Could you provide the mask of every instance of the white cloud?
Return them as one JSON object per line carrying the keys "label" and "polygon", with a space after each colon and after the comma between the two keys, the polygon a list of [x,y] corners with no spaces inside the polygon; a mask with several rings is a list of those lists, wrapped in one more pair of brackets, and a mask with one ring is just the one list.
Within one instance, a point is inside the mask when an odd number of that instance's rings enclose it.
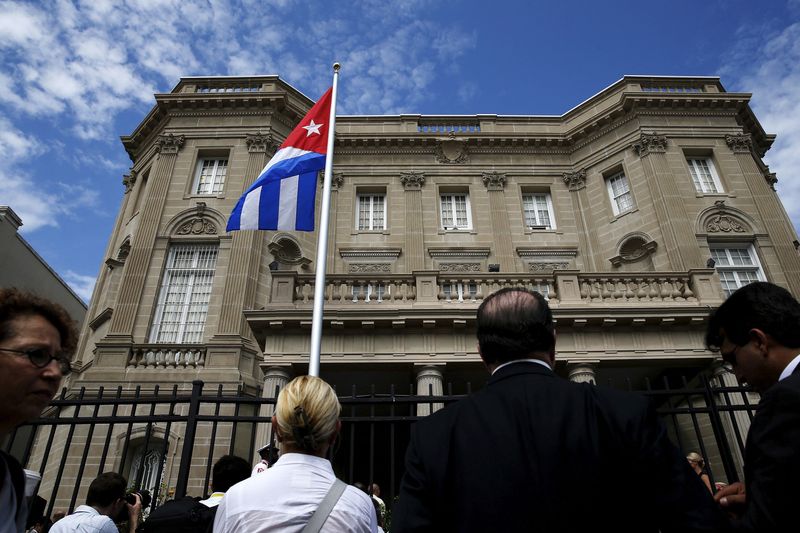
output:
{"label": "white cloud", "polygon": [[70,286],[76,294],[88,303],[91,299],[92,294],[96,283],[96,277],[94,276],[81,275],[68,269],[63,278]]}
{"label": "white cloud", "polygon": [[765,157],[765,161],[778,176],[777,190],[788,213],[796,228],[800,227],[800,181],[797,177],[797,170],[800,166],[800,23],[796,23],[770,34],[758,29],[744,29],[740,31],[744,45],[733,52],[728,63],[722,71],[734,79],[734,89],[753,93],[751,106],[766,131],[777,134],[776,141]]}

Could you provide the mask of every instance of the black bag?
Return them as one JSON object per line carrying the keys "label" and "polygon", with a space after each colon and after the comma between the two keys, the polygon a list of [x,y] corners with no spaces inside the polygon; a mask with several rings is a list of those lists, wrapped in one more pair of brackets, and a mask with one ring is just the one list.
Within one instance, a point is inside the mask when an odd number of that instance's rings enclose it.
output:
{"label": "black bag", "polygon": [[212,529],[217,507],[208,507],[195,498],[187,497],[181,499],[169,501],[152,511],[147,519],[139,530],[148,533],[201,533],[210,532]]}

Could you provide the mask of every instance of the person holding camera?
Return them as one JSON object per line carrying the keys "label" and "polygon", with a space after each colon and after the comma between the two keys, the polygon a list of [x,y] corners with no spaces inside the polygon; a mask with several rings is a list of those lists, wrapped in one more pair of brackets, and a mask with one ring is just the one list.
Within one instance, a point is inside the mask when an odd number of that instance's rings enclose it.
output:
{"label": "person holding camera", "polygon": [[106,472],[99,476],[90,484],[85,505],[78,506],[75,512],[56,522],[50,530],[50,533],[120,533],[114,521],[126,518],[127,513],[129,533],[134,533],[139,525],[140,514],[142,503],[139,494],[126,494],[127,483],[124,477],[115,472]]}

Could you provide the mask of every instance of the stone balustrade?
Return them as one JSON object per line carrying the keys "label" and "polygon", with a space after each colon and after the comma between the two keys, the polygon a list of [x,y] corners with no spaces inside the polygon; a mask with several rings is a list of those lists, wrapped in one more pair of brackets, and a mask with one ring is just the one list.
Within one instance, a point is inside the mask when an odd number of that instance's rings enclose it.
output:
{"label": "stone balustrade", "polygon": [[127,364],[128,368],[148,368],[159,369],[204,367],[206,358],[206,347],[202,345],[179,345],[157,344],[134,344],[130,349]]}

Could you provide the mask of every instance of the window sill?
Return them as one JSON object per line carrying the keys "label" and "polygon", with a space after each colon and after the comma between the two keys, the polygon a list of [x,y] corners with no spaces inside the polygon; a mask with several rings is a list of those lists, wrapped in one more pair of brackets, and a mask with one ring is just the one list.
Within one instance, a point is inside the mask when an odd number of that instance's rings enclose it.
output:
{"label": "window sill", "polygon": [[613,223],[619,219],[625,216],[633,213],[638,212],[638,208],[634,208],[632,209],[618,214],[613,217],[610,221],[610,223]]}
{"label": "window sill", "polygon": [[439,229],[438,234],[442,235],[447,234],[470,234],[477,235],[477,231],[473,229]]}
{"label": "window sill", "polygon": [[557,228],[545,229],[534,229],[526,228],[523,233],[527,235],[540,234],[563,234],[563,231],[559,231]]}
{"label": "window sill", "polygon": [[390,235],[390,230],[355,230],[351,231],[351,235]]}
{"label": "window sill", "polygon": [[722,192],[714,193],[710,193],[696,192],[696,196],[697,198],[708,197],[719,197],[724,198],[729,197],[734,199],[735,195],[731,193]]}
{"label": "window sill", "polygon": [[225,199],[225,195],[221,193],[219,194],[190,194],[184,196],[184,200],[197,199],[203,199],[203,198],[207,199],[211,198],[218,199]]}

